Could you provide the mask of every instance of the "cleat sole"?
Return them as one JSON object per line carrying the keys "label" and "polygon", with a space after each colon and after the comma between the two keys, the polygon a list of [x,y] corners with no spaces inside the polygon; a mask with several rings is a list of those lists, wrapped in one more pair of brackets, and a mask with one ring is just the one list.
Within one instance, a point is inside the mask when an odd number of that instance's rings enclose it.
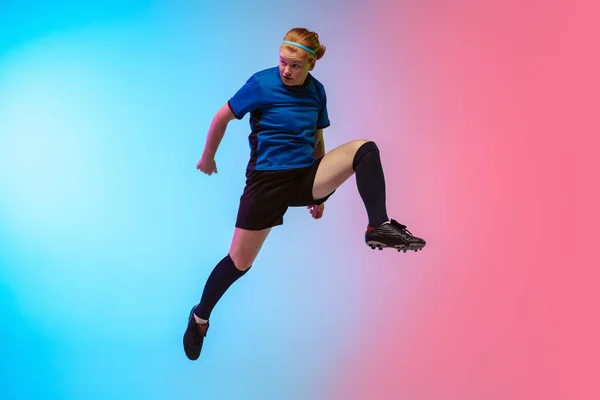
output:
{"label": "cleat sole", "polygon": [[367,241],[366,243],[370,248],[374,250],[377,249],[382,250],[385,248],[393,248],[397,250],[398,252],[402,252],[401,251],[405,253],[409,250],[417,252],[422,250],[424,246],[425,245],[415,245],[409,246],[403,245],[389,246],[384,243],[375,241]]}

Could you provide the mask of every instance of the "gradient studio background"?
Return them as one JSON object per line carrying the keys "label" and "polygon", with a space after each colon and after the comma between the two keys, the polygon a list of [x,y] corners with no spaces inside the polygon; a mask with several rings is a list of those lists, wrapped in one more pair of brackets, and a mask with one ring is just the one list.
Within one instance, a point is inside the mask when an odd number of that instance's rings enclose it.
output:
{"label": "gradient studio background", "polygon": [[[157,1],[62,3],[0,2],[0,392],[3,399],[411,399],[419,400],[598,399],[598,335],[597,256],[592,252],[597,238],[597,152],[598,34],[592,23],[599,13],[592,3],[453,1],[310,1],[300,3]],[[212,268],[228,249],[248,155],[248,120],[231,124],[217,157],[219,174],[208,178],[195,171],[212,115],[255,71],[275,65],[281,36],[294,25],[316,29],[329,49],[314,73],[327,87],[332,125],[325,133],[327,148],[365,136],[379,142],[386,167],[390,213],[430,243],[419,255],[372,251],[361,242],[366,218],[352,179],[328,202],[323,220],[313,222],[304,208],[289,211],[284,228],[274,230],[250,274],[237,283],[217,307],[202,358],[193,364],[186,359],[180,345],[187,314]]]}

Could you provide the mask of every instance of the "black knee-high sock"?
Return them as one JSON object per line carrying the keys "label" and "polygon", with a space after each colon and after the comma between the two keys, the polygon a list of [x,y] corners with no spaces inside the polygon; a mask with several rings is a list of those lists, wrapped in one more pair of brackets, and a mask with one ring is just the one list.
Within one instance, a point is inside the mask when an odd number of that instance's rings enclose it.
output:
{"label": "black knee-high sock", "polygon": [[228,253],[215,267],[207,280],[199,305],[195,308],[194,313],[198,318],[208,320],[212,311],[217,303],[230,286],[238,279],[245,274],[248,270],[242,271],[237,268]]}
{"label": "black knee-high sock", "polygon": [[386,191],[384,175],[381,163],[379,150],[377,146],[374,142],[370,141],[363,144],[356,152],[353,162],[353,167],[355,172],[358,190],[365,205],[369,221],[369,226],[376,227],[388,221],[386,206]]}

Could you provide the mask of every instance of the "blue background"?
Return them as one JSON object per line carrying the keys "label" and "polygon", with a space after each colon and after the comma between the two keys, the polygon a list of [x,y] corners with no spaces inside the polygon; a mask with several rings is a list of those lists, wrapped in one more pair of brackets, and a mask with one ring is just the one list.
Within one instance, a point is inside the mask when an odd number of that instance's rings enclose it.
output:
{"label": "blue background", "polygon": [[[343,39],[354,5],[336,8],[334,27],[327,13],[336,5],[307,1],[301,7],[275,2],[136,2],[107,5],[103,2],[20,3],[4,1],[0,7],[0,336],[2,397],[13,399],[170,399],[191,398],[220,399],[302,399],[324,397],[343,354],[349,351],[359,331],[348,328],[363,311],[358,299],[364,287],[359,279],[360,263],[344,250],[348,239],[360,247],[366,219],[353,184],[339,190],[321,221],[314,222],[304,208],[289,211],[285,228],[274,230],[253,268],[217,305],[202,358],[193,364],[184,357],[181,339],[190,307],[199,300],[204,283],[213,267],[228,251],[249,152],[247,119],[230,125],[217,156],[218,176],[206,177],[195,170],[212,116],[255,71],[276,65],[279,45],[286,31],[300,25],[319,32],[329,50],[314,72],[330,92],[330,117],[338,132],[326,142],[328,149],[352,138],[343,136],[342,106],[335,106],[344,80],[326,82],[340,73],[332,61],[350,45]],[[323,226],[357,228],[331,238]],[[349,212],[363,213],[354,225],[348,224]]]}
{"label": "blue background", "polygon": [[[597,239],[597,118],[590,105],[596,105],[600,57],[596,51],[598,2],[448,1],[257,1],[9,2],[0,0],[0,399],[187,399],[462,400],[599,399],[596,372],[599,350]],[[219,175],[208,177],[195,170],[212,116],[254,72],[276,64],[283,34],[296,25],[318,31],[328,49],[313,74],[326,86],[331,127],[325,130],[326,150],[353,139],[366,138],[378,142],[386,177],[389,214],[428,241],[425,251],[414,254],[370,250],[362,241],[367,218],[352,178],[327,203],[323,220],[313,221],[305,208],[289,210],[284,226],[274,230],[250,273],[237,282],[217,306],[201,359],[191,363],[183,354],[181,340],[190,308],[199,299],[206,277],[228,250],[249,152],[247,119],[231,123],[217,156]]]}

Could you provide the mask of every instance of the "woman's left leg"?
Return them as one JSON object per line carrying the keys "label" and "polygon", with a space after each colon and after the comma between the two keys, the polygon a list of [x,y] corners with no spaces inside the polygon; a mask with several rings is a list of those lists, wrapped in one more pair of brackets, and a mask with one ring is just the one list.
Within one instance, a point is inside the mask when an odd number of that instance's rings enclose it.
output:
{"label": "woman's left leg", "polygon": [[381,163],[379,149],[373,141],[363,140],[354,140],[338,147],[325,154],[318,167],[313,185],[312,195],[314,199],[320,199],[325,197],[335,190],[354,174],[356,175],[357,188],[365,206],[368,217],[368,225],[365,239],[368,245],[374,248],[392,247],[398,250],[420,250],[426,245],[424,240],[414,236],[407,230],[406,226],[388,218],[386,206],[386,190],[385,179]]}

